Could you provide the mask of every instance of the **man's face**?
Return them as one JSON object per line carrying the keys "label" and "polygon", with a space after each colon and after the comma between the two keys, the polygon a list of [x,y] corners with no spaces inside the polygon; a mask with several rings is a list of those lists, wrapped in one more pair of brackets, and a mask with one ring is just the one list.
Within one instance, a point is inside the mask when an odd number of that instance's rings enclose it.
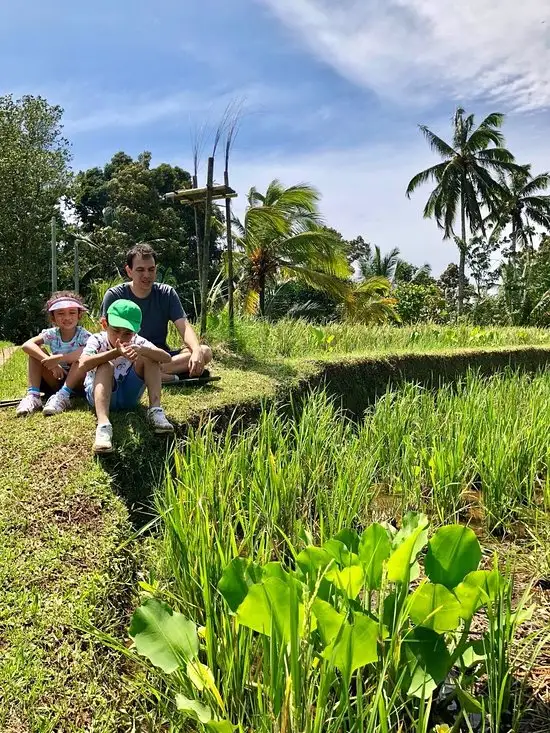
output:
{"label": "man's face", "polygon": [[147,290],[151,288],[156,279],[156,264],[154,258],[144,258],[136,255],[133,260],[132,267],[126,265],[126,272],[134,285],[141,289]]}

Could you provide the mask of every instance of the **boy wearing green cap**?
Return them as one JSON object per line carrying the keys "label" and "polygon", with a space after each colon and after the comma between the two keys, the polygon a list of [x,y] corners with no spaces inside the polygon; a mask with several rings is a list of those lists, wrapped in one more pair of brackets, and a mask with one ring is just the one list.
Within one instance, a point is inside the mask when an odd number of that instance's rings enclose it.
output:
{"label": "boy wearing green cap", "polygon": [[128,300],[121,299],[112,303],[101,322],[104,330],[91,336],[86,343],[78,364],[86,373],[84,388],[88,402],[96,409],[97,423],[94,452],[105,453],[112,451],[112,426],[109,419],[109,410],[131,409],[137,405],[146,387],[149,399],[148,419],[156,433],[171,433],[174,429],[166,417],[160,404],[161,384],[161,363],[170,361],[170,355],[137,334],[141,326],[142,312],[138,305]]}

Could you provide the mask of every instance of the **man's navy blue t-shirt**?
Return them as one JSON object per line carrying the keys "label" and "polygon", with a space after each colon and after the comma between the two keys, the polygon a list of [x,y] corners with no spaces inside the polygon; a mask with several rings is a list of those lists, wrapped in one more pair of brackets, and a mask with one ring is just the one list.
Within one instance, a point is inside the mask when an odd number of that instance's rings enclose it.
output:
{"label": "man's navy blue t-shirt", "polygon": [[111,288],[106,293],[103,300],[101,312],[105,317],[110,304],[119,299],[127,299],[138,304],[142,312],[142,324],[139,334],[158,347],[168,351],[167,338],[168,322],[187,317],[174,287],[161,283],[153,283],[151,293],[145,298],[139,298],[134,295],[128,282]]}

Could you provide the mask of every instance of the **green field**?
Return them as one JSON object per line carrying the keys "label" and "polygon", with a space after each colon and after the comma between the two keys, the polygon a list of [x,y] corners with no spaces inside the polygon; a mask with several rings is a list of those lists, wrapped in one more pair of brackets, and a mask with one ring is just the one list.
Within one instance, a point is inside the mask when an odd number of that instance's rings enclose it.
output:
{"label": "green field", "polygon": [[[149,434],[142,410],[118,416],[115,423],[116,454],[97,463],[90,452],[95,420],[81,401],[65,416],[16,420],[12,410],[0,411],[1,456],[7,456],[0,485],[0,559],[6,591],[0,603],[0,729],[8,731],[78,731],[183,730],[230,730],[220,722],[227,719],[241,731],[433,731],[435,724],[466,731],[483,715],[488,733],[548,731],[549,703],[550,560],[547,422],[550,382],[545,373],[505,373],[481,378],[474,372],[437,390],[406,384],[378,399],[361,418],[344,415],[326,394],[303,391],[308,379],[322,375],[325,363],[342,371],[334,386],[360,396],[359,373],[369,379],[373,353],[428,352],[444,346],[452,360],[452,346],[473,349],[545,343],[545,332],[536,330],[420,329],[333,329],[340,340],[339,351],[325,330],[307,342],[308,325],[299,323],[292,335],[255,323],[247,331],[248,352],[213,332],[220,384],[199,391],[167,389],[163,400],[183,439],[171,458],[167,443]],[[361,562],[355,563],[362,533],[377,522],[397,549],[399,542],[387,527],[406,523],[400,538],[412,535],[424,520],[405,519],[408,512],[427,514],[430,526],[418,530],[419,558],[424,578],[426,538],[454,521],[472,527],[483,551],[479,568],[488,572],[497,557],[502,581],[474,616],[465,638],[478,641],[486,631],[486,659],[451,673],[461,691],[454,708],[445,709],[438,697],[415,695],[400,659],[410,637],[426,641],[420,617],[408,611],[417,583],[391,580],[384,569],[382,586],[370,588]],[[353,623],[370,625],[354,614],[370,613],[380,632],[377,658],[350,670],[340,652],[330,659],[327,624],[310,634],[274,627],[270,637],[246,614],[244,586],[229,579],[238,596],[220,592],[219,582],[237,556],[252,600],[271,576],[298,589],[297,619],[319,598],[331,605],[348,643],[354,641]],[[168,674],[127,648],[131,611],[151,596],[184,614],[200,630],[190,666]],[[25,390],[24,356],[18,351],[0,370],[0,397],[12,396]],[[339,547],[330,581],[304,572],[296,560],[309,546],[315,557]],[[451,656],[468,620],[453,628],[437,625]],[[401,605],[391,625],[380,606],[397,589]],[[269,407],[275,397],[283,398],[302,379],[291,408]],[[528,619],[509,615],[520,604],[536,607]],[[165,623],[166,611],[149,599],[149,608]],[[207,707],[214,719],[207,724],[192,720],[199,712],[205,721]],[[362,648],[353,646],[356,660],[367,659]],[[356,575],[352,592],[341,578]],[[244,423],[230,427],[232,413]],[[155,521],[143,535],[140,526]]]}

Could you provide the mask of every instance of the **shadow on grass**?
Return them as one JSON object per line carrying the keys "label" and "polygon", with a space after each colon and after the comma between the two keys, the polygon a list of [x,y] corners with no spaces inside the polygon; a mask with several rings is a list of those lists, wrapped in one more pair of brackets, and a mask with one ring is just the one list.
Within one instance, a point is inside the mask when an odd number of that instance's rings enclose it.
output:
{"label": "shadow on grass", "polygon": [[115,491],[126,503],[131,523],[137,529],[142,527],[152,519],[155,514],[153,506],[155,490],[170,466],[174,435],[156,435],[146,421],[146,408],[139,406],[135,410],[111,413],[114,452],[110,454],[98,455],[97,459],[110,477]]}

